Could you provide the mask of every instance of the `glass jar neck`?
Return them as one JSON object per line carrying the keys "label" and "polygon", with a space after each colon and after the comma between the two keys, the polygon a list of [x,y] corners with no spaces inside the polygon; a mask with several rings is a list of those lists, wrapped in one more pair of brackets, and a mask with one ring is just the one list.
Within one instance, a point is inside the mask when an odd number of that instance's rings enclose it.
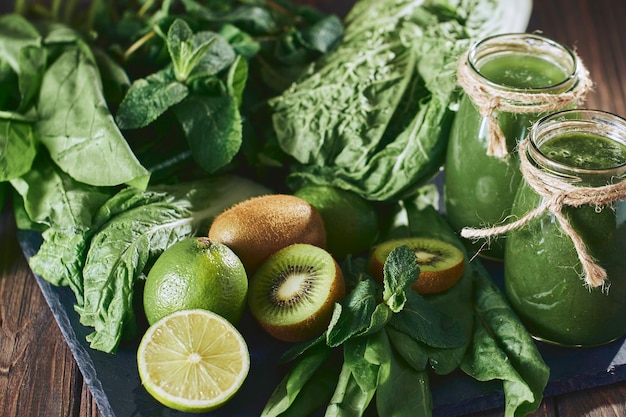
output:
{"label": "glass jar neck", "polygon": [[[604,111],[584,109],[578,110],[565,110],[548,115],[538,120],[532,127],[528,136],[529,140],[526,153],[530,162],[547,174],[574,185],[594,187],[599,187],[620,182],[626,179],[626,119]],[[565,138],[569,141],[587,141],[593,138],[607,141],[607,147],[623,152],[617,152],[610,164],[605,164],[600,167],[589,168],[579,161],[583,160],[585,156],[593,157],[593,155],[574,154],[571,161],[564,162],[562,158],[556,158],[544,151],[545,145],[554,140]],[[587,148],[584,143],[571,143],[573,149]]]}
{"label": "glass jar neck", "polygon": [[[468,53],[467,62],[471,71],[483,82],[489,86],[504,93],[509,92],[533,94],[558,94],[572,90],[576,85],[580,77],[578,62],[575,55],[568,47],[538,34],[515,33],[509,34],[497,35],[485,38],[472,46]],[[489,62],[496,59],[511,60],[518,57],[527,62],[529,57],[543,61],[559,71],[562,75],[544,83],[538,81],[533,85],[515,85],[511,83],[504,83],[487,73],[486,66]],[[517,71],[514,67],[505,69],[509,71]]]}

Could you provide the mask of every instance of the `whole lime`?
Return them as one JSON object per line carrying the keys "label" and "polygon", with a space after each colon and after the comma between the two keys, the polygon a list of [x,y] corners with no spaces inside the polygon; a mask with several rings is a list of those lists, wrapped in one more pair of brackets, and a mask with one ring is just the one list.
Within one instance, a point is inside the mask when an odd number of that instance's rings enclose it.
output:
{"label": "whole lime", "polygon": [[377,241],[379,230],[379,223],[378,214],[371,202],[351,191],[324,185],[308,185],[296,191],[294,195],[308,202],[319,211],[325,224],[327,235],[327,250],[338,258],[342,258],[349,254],[356,254],[369,249]]}
{"label": "whole lime", "polygon": [[145,284],[143,298],[144,311],[149,324],[153,324],[162,318],[177,311],[195,309],[202,309],[214,312],[234,324],[238,323],[243,313],[247,298],[248,282],[246,272],[242,263],[235,253],[224,244],[212,241],[205,237],[187,238],[176,243],[162,253],[148,273]]}

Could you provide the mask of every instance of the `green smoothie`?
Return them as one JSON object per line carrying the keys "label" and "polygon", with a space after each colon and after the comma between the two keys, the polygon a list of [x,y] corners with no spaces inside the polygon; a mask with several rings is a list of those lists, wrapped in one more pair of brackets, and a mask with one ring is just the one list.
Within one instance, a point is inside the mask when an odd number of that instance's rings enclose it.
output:
{"label": "green smoothie", "polygon": [[[623,200],[601,209],[591,205],[564,208],[563,212],[584,241],[589,252],[608,273],[609,285],[604,288],[589,289],[584,284],[580,262],[570,237],[564,233],[552,214],[545,214],[507,235],[505,259],[505,289],[512,306],[531,333],[539,339],[566,346],[594,346],[604,344],[626,334],[626,257],[623,252],[626,247],[626,202]],[[626,145],[592,133],[570,133],[553,137],[538,146],[542,153],[555,163],[570,167],[598,171],[598,173],[586,172],[578,178],[583,180],[579,185],[592,186],[605,185],[624,172],[618,168],[626,162]],[[542,199],[523,181],[515,197],[512,215],[518,218],[540,205]]]}
{"label": "green smoothie", "polygon": [[[464,227],[480,228],[500,223],[508,216],[520,181],[519,164],[515,151],[518,142],[525,138],[532,123],[543,115],[534,113],[497,113],[497,119],[506,138],[510,157],[506,160],[487,155],[487,130],[486,119],[481,116],[469,96],[463,96],[452,127],[445,165],[444,190],[445,209],[448,220],[455,230],[459,231]],[[571,74],[571,68],[548,55],[510,50],[486,55],[475,63],[475,67],[486,82],[503,89],[532,93],[545,92],[555,93],[566,90]],[[468,241],[468,247],[486,257],[502,259],[504,252],[504,238],[495,238],[486,244],[484,240],[474,243]]]}

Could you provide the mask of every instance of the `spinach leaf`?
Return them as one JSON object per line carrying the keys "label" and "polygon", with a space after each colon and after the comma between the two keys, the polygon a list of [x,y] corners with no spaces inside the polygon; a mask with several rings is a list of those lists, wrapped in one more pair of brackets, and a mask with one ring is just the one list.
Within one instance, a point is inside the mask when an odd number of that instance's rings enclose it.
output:
{"label": "spinach leaf", "polygon": [[[45,279],[57,285],[69,285],[76,296],[76,307],[83,325],[94,327],[94,332],[88,338],[93,348],[107,352],[114,352],[128,329],[132,329],[135,324],[133,308],[134,284],[147,267],[168,247],[177,241],[206,229],[214,216],[235,203],[251,197],[269,192],[265,187],[239,177],[211,177],[213,178],[167,186],[156,186],[144,191],[128,186],[109,198],[99,208],[93,209],[97,200],[94,195],[88,196],[88,204],[79,204],[85,214],[80,218],[75,218],[76,223],[73,228],[65,223],[57,222],[43,233],[44,241],[38,253],[31,258],[31,268]],[[73,190],[67,192],[67,200],[81,198],[83,190]]]}
{"label": "spinach leaf", "polygon": [[416,416],[428,416],[432,414],[432,400],[429,388],[429,380],[427,370],[417,370],[412,366],[407,366],[402,357],[398,355],[391,345],[384,332],[383,337],[379,337],[381,345],[379,349],[387,355],[381,364],[378,376],[378,387],[376,393],[376,407],[379,416],[409,417]]}
{"label": "spinach leaf", "polygon": [[43,78],[37,106],[40,119],[36,125],[36,135],[49,151],[52,158],[61,169],[80,182],[100,186],[109,186],[127,184],[143,188],[147,185],[150,174],[138,161],[116,125],[104,99],[98,68],[92,55],[86,51],[86,46],[77,40],[76,45],[70,46],[49,66]]}
{"label": "spinach leaf", "polygon": [[384,330],[386,330],[389,340],[395,351],[414,371],[420,372],[426,370],[426,366],[428,365],[428,355],[423,345],[418,343],[410,336],[405,333],[396,330],[390,326]]}
{"label": "spinach leaf", "polygon": [[33,126],[32,122],[13,114],[8,114],[4,112],[0,112],[0,182],[14,179],[21,176],[30,170],[36,155],[36,141],[34,137]]}
{"label": "spinach leaf", "polygon": [[326,366],[317,370],[317,371],[299,393],[288,410],[280,415],[280,417],[300,417],[312,415],[317,410],[321,408],[330,401],[332,395],[338,379],[338,372]]}
{"label": "spinach leaf", "polygon": [[12,185],[21,196],[23,200],[24,207],[30,219],[35,223],[67,229],[84,230],[91,225],[93,214],[111,194],[111,190],[103,187],[97,187],[78,182],[61,170],[54,163],[44,150],[38,153],[31,169],[22,176],[11,181]]}
{"label": "spinach leaf", "polygon": [[389,325],[399,331],[403,332],[418,341],[430,346],[437,348],[454,348],[462,346],[467,339],[464,334],[463,329],[457,319],[448,316],[436,310],[421,296],[416,293],[412,294],[408,293],[407,301],[403,310],[391,318]]}
{"label": "spinach leaf", "polygon": [[17,109],[18,111],[25,112],[30,108],[39,92],[40,87],[45,69],[47,53],[45,49],[37,46],[26,46],[20,50],[18,59],[19,65],[19,70],[18,83],[20,94],[20,103]]}
{"label": "spinach leaf", "polygon": [[7,14],[0,16],[0,60],[5,61],[9,64],[15,73],[20,73],[20,65],[19,60],[20,52],[23,48],[31,46],[37,47],[41,46],[41,36],[36,27],[22,16],[15,14]]}
{"label": "spinach leaf", "polygon": [[0,182],[0,213],[1,213],[4,207],[4,205],[6,201],[9,188],[9,184],[6,182]]}
{"label": "spinach leaf", "polygon": [[364,338],[357,338],[348,340],[344,345],[344,360],[336,387],[325,414],[326,417],[338,417],[351,416],[358,417],[362,416],[375,395],[378,376],[378,371],[379,365],[372,363],[366,358],[367,340],[369,336]]}
{"label": "spinach leaf", "polygon": [[474,278],[474,291],[476,323],[472,345],[462,363],[461,370],[479,381],[502,380],[506,400],[505,407],[505,416],[509,417],[526,415],[537,410],[542,400],[544,390],[549,378],[549,370],[532,339],[507,302],[504,296],[492,281],[482,266],[476,262]]}
{"label": "spinach leaf", "polygon": [[298,410],[301,416],[306,415],[301,408],[294,404],[297,398],[305,387],[310,385],[316,373],[322,365],[329,357],[331,349],[324,345],[320,345],[307,351],[291,369],[274,391],[268,401],[261,414],[261,417],[276,417],[281,416],[289,409],[293,415]]}

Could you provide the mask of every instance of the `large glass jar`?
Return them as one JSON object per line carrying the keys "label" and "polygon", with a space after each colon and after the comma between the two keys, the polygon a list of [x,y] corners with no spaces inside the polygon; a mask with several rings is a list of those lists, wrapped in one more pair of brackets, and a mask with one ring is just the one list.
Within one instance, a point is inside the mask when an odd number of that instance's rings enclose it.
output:
{"label": "large glass jar", "polygon": [[519,224],[507,234],[504,268],[506,293],[514,309],[532,334],[539,339],[566,346],[593,346],[608,343],[626,333],[626,120],[611,114],[590,110],[570,110],[547,116],[536,123],[520,151],[523,178],[513,203],[512,216]]}
{"label": "large glass jar", "polygon": [[[590,83],[586,71],[577,56],[567,47],[537,34],[504,34],[487,38],[473,45],[459,64],[459,80],[465,91],[453,124],[445,163],[444,196],[446,215],[453,228],[458,231],[466,227],[482,227],[499,223],[508,217],[520,179],[516,149],[518,142],[526,136],[533,122],[543,115],[566,108],[573,108],[583,100]],[[489,243],[468,241],[468,246],[478,251],[484,256],[499,259],[503,257],[503,243],[501,239],[493,239]],[[494,130],[498,130],[503,142],[498,143]]]}

